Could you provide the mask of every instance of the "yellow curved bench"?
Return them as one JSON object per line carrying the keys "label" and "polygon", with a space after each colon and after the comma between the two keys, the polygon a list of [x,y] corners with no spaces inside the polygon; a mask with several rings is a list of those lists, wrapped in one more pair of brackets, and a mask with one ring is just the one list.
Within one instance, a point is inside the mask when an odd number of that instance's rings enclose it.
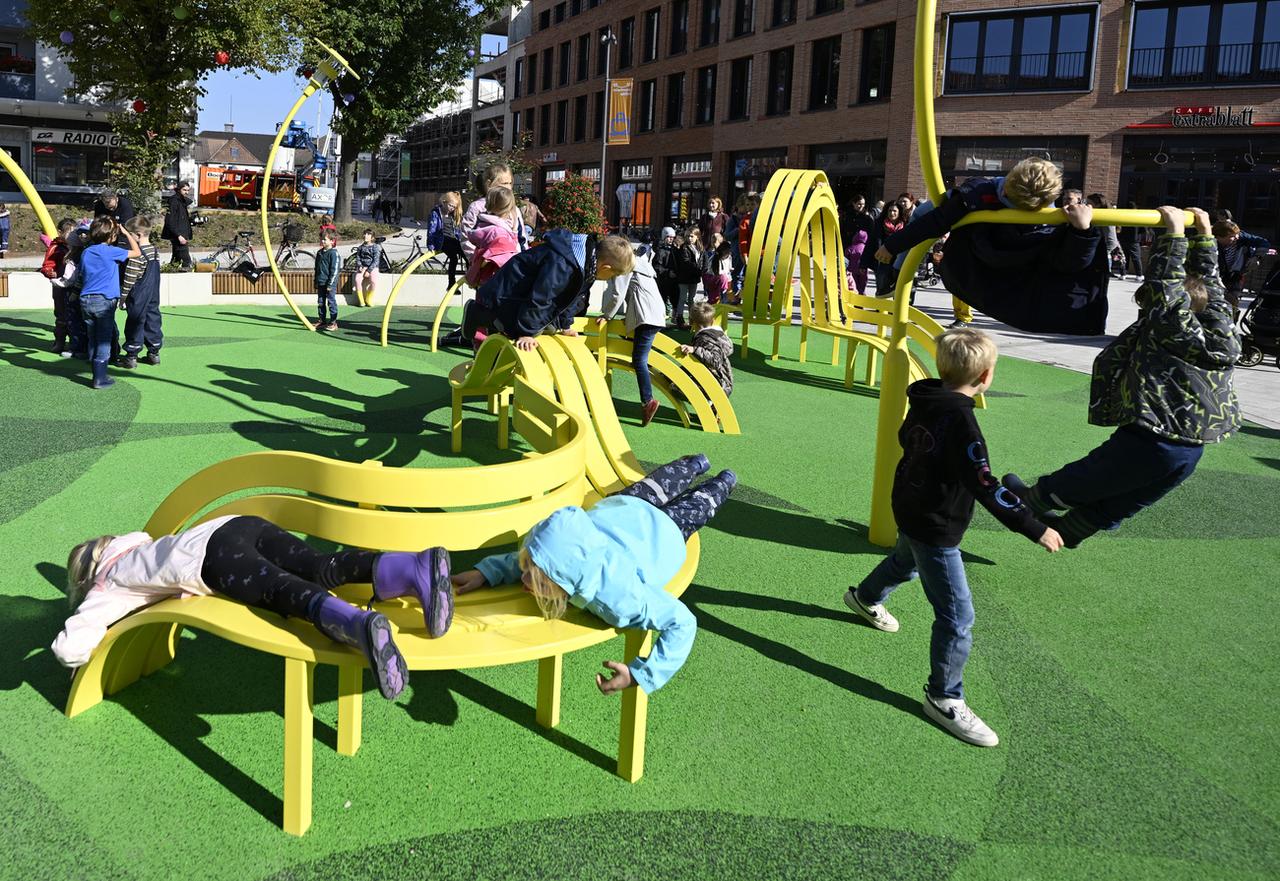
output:
{"label": "yellow curved bench", "polygon": [[[443,469],[383,468],[377,462],[347,463],[299,452],[258,452],[219,462],[190,477],[164,500],[145,527],[151,535],[169,534],[223,514],[259,515],[290,530],[353,547],[411,551],[432,543],[457,551],[512,544],[537,522],[562,506],[594,501],[586,473],[586,451],[598,442],[585,419],[518,375],[509,386],[513,425],[539,454],[511,463]],[[301,836],[311,824],[314,668],[320,663],[338,668],[338,752],[352,756],[360,745],[364,658],[326,638],[305,620],[288,619],[217,596],[166,600],[114,624],[89,662],[77,671],[65,711],[71,718],[174,659],[182,627],[198,629],[285,660],[284,830]],[[395,629],[396,640],[411,670],[462,669],[538,660],[537,721],[548,728],[559,724],[562,656],[624,634],[626,661],[648,652],[649,633],[617,630],[576,609],[557,621],[543,621],[531,597],[514,585],[459,596],[452,628],[442,639],[427,639],[420,607],[404,598],[377,604]],[[617,772],[630,782],[643,773],[647,696],[637,688],[623,694]],[[690,585],[701,554],[698,535],[689,539],[685,564],[666,589],[677,597]],[[369,586],[349,585],[336,593],[361,605],[372,595]],[[248,490],[259,491],[218,505],[219,499]]]}

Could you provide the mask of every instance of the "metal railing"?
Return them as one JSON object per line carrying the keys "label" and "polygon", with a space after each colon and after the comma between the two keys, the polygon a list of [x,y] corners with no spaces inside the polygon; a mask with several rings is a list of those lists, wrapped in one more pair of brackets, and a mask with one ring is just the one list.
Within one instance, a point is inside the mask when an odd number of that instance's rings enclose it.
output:
{"label": "metal railing", "polygon": [[1129,88],[1148,88],[1197,83],[1238,84],[1261,84],[1280,83],[1280,42],[1183,46],[1136,49],[1131,52],[1129,75]]}
{"label": "metal railing", "polygon": [[1089,85],[1090,55],[1087,51],[1033,54],[949,57],[947,61],[945,91],[952,94],[1087,89]]}

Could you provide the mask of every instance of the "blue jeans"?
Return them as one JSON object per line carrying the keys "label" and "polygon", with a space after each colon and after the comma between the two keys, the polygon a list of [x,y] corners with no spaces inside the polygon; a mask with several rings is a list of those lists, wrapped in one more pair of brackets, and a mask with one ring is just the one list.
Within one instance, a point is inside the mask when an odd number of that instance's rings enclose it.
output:
{"label": "blue jeans", "polygon": [[118,302],[118,298],[108,298],[101,294],[83,294],[80,299],[80,307],[86,329],[89,357],[94,361],[107,362],[111,356],[112,342],[118,332],[115,317]]}
{"label": "blue jeans", "polygon": [[930,647],[931,671],[926,688],[932,698],[963,698],[963,671],[972,643],[971,629],[974,619],[974,611],[959,547],[935,547],[912,539],[900,532],[895,548],[856,588],[857,598],[866,605],[882,604],[898,586],[918,576],[935,614]]}
{"label": "blue jeans", "polygon": [[[329,289],[317,288],[317,303],[319,320],[321,324],[337,320],[338,314],[336,294],[336,289]],[[326,318],[326,307],[328,314]]]}
{"label": "blue jeans", "polygon": [[1115,529],[1125,520],[1161,498],[1192,474],[1205,449],[1202,445],[1188,445],[1169,442],[1141,428],[1125,425],[1084,457],[1040,478],[1036,487],[1042,495],[1052,494],[1065,506],[1080,514],[1097,530]]}
{"label": "blue jeans", "polygon": [[650,325],[640,325],[634,330],[632,362],[635,372],[640,394],[641,402],[646,403],[653,399],[649,365],[649,356],[655,339],[661,328]]}

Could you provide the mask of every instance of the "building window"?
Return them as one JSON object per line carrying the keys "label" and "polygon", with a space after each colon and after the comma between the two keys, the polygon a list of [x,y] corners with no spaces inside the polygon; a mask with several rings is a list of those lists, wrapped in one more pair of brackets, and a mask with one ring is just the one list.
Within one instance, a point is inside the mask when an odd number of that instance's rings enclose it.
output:
{"label": "building window", "polygon": [[668,76],[667,81],[666,112],[666,120],[665,127],[669,129],[682,127],[683,121],[685,73],[679,73]]}
{"label": "building window", "polygon": [[683,52],[687,49],[688,35],[688,18],[689,4],[688,0],[674,0],[671,6],[670,54],[675,55]]}
{"label": "building window", "polygon": [[594,113],[595,126],[593,130],[593,138],[597,135],[603,139],[607,132],[605,94],[605,90],[599,90],[594,94],[594,99],[595,115]]}
{"label": "building window", "polygon": [[524,120],[523,129],[528,135],[531,140],[533,136],[535,126],[534,113],[534,108],[530,107],[524,111]]}
{"label": "building window", "polygon": [[577,81],[585,81],[590,75],[590,42],[591,38],[589,34],[580,35],[577,42]]}
{"label": "building window", "polygon": [[642,82],[639,88],[638,105],[637,132],[653,132],[656,122],[656,97],[657,79],[651,79]]}
{"label": "building window", "polygon": [[738,120],[747,119],[749,115],[752,63],[750,56],[734,60],[731,64],[728,115],[728,120]]}
{"label": "building window", "polygon": [[549,9],[541,12],[539,16],[539,30],[545,30],[551,28],[551,12]]}
{"label": "building window", "polygon": [[701,22],[699,42],[699,46],[706,46],[718,43],[719,39],[720,15],[720,0],[702,0],[701,11]]}
{"label": "building window", "polygon": [[815,0],[814,16],[820,16],[841,10],[844,6],[843,0]]}
{"label": "building window", "polygon": [[556,135],[555,140],[557,144],[564,144],[567,138],[567,126],[568,104],[567,100],[556,101]]}
{"label": "building window", "polygon": [[776,27],[792,23],[796,20],[796,0],[773,0],[772,4],[771,21],[771,27]]}
{"label": "building window", "polygon": [[709,124],[715,122],[715,113],[717,70],[717,65],[710,65],[698,69],[696,73],[696,100],[694,118],[694,124]]}
{"label": "building window", "polygon": [[734,19],[733,36],[738,37],[752,33],[754,28],[753,18],[754,14],[754,0],[735,0],[734,7]]}
{"label": "building window", "polygon": [[660,8],[654,8],[644,13],[644,28],[641,63],[653,62],[658,56],[660,13]]}
{"label": "building window", "polygon": [[527,94],[532,95],[535,93],[537,82],[537,66],[538,58],[536,54],[525,56],[527,74],[526,79],[527,80],[526,87]]}
{"label": "building window", "polygon": [[562,23],[566,17],[566,2],[559,2],[554,8],[554,22],[557,24]]}
{"label": "building window", "polygon": [[813,42],[809,104],[809,110],[828,108],[836,105],[839,80],[840,46],[841,38],[837,36]]}
{"label": "building window", "polygon": [[1275,0],[1256,0],[1252,2],[1205,3],[1179,2],[1142,3],[1135,12],[1128,84],[1130,88],[1149,88],[1188,84],[1280,84],[1280,3]]}
{"label": "building window", "polygon": [[895,24],[891,23],[880,27],[863,30],[861,67],[858,97],[858,103],[868,103],[890,99],[894,53]]}
{"label": "building window", "polygon": [[626,69],[632,67],[633,61],[635,26],[635,17],[622,20],[620,27],[620,33],[618,41],[618,69]]}
{"label": "building window", "polygon": [[520,140],[521,130],[521,113],[515,110],[512,114],[511,129],[512,127],[512,144],[518,144]]}
{"label": "building window", "polygon": [[1077,90],[1088,89],[1091,74],[1096,6],[1082,6],[1016,13],[1004,13],[981,16],[954,16],[950,19],[944,90],[950,94],[967,93]]}
{"label": "building window", "polygon": [[588,99],[586,95],[579,95],[574,100],[574,141],[579,142],[586,139],[587,126],[588,122],[587,116],[588,106]]}
{"label": "building window", "polygon": [[597,55],[596,76],[605,76],[607,63],[613,50],[608,47],[606,42],[611,29],[607,26],[599,29],[597,33]]}
{"label": "building window", "polygon": [[522,81],[524,77],[524,58],[516,59],[514,67],[514,72],[513,76],[514,82],[514,90],[513,97],[517,98],[521,97],[522,91]]}
{"label": "building window", "polygon": [[544,146],[549,145],[551,129],[551,104],[543,104],[540,109],[540,115],[538,131],[538,142],[540,146]]}
{"label": "building window", "polygon": [[769,53],[768,88],[766,114],[771,116],[790,113],[791,107],[791,91],[794,48],[788,47]]}
{"label": "building window", "polygon": [[550,47],[542,51],[542,66],[541,87],[543,91],[547,91],[552,88],[553,66],[553,51]]}
{"label": "building window", "polygon": [[570,17],[578,15],[582,12],[582,0],[570,0],[569,13]]}
{"label": "building window", "polygon": [[559,67],[558,86],[564,86],[568,85],[570,78],[570,71],[572,46],[568,40],[560,44],[559,49]]}

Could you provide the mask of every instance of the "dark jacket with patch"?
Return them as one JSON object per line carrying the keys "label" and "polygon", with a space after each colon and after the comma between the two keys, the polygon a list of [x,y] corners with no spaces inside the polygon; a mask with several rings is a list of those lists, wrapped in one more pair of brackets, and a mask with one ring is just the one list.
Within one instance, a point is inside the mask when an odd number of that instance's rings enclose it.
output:
{"label": "dark jacket with patch", "polygon": [[993,474],[988,461],[985,442],[974,415],[974,398],[945,388],[939,379],[927,379],[914,382],[908,389],[909,411],[898,435],[904,454],[896,470],[892,494],[892,508],[900,531],[916,541],[939,547],[953,547],[959,544],[972,518],[975,498],[1008,528],[1037,542],[1046,530],[1017,495],[1001,485]]}
{"label": "dark jacket with patch", "polygon": [[481,286],[477,293],[477,301],[495,313],[496,326],[509,337],[535,336],[550,326],[563,331],[571,326],[576,313],[586,277],[573,253],[572,234],[562,229],[554,229],[544,234],[543,244],[515,255],[490,279]]}
{"label": "dark jacket with patch", "polygon": [[[1139,317],[1095,358],[1089,408],[1089,423],[1105,426],[1137,425],[1166,440],[1197,445],[1220,441],[1240,426],[1240,412],[1232,381],[1233,367],[1241,355],[1241,341],[1217,271],[1217,249],[1213,236],[1161,236],[1154,245],[1143,285],[1138,290]],[[1210,299],[1201,313],[1193,312],[1185,286],[1187,270],[1203,278]]]}

